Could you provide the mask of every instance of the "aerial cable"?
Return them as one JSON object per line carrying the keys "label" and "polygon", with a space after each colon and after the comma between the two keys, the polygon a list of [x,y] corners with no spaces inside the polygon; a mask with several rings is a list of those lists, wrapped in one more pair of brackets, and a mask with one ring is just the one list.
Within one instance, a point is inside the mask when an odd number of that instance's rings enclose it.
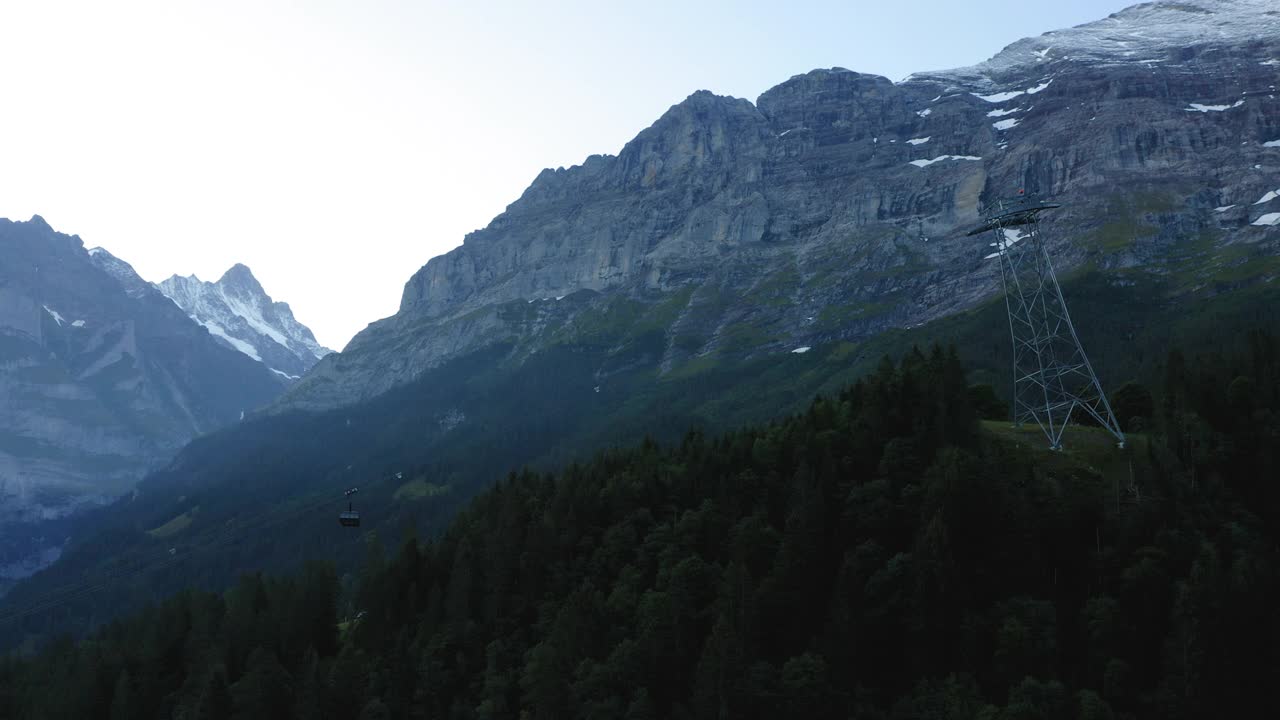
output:
{"label": "aerial cable", "polygon": [[252,525],[236,524],[223,528],[201,543],[191,545],[187,551],[179,555],[172,554],[173,548],[161,548],[134,558],[123,570],[118,568],[109,570],[109,577],[96,580],[82,580],[66,584],[36,597],[26,604],[0,612],[0,625],[64,605],[89,593],[109,587],[147,572],[174,565],[197,554],[201,554],[227,546],[241,537],[240,532],[248,527],[259,529],[274,526],[320,509],[338,501],[331,498],[324,498],[298,507],[292,511],[261,523]]}
{"label": "aerial cable", "polygon": [[[237,538],[239,530],[245,529],[242,524],[221,530],[209,540],[180,555],[172,555],[171,549],[162,549],[137,559],[124,571],[114,571],[109,577],[98,580],[87,580],[70,583],[36,598],[32,602],[0,614],[0,624],[24,617],[65,604],[88,593],[118,584],[122,580],[130,579],[146,572],[177,564],[180,560],[225,546]],[[257,526],[259,528],[274,526],[306,512],[310,512],[333,502],[329,499],[302,506],[290,513]]]}
{"label": "aerial cable", "polygon": [[[0,613],[0,624],[62,605],[87,593],[102,589],[153,570],[157,570],[167,565],[172,565],[192,555],[222,547],[234,538],[235,532],[244,526],[223,529],[211,539],[180,556],[171,553],[172,548],[164,549],[137,557],[125,570],[113,569],[109,577],[92,580],[83,580],[67,584],[36,598],[25,605]],[[277,522],[292,518],[297,512],[280,518]],[[316,509],[312,506],[305,506],[297,511]]]}

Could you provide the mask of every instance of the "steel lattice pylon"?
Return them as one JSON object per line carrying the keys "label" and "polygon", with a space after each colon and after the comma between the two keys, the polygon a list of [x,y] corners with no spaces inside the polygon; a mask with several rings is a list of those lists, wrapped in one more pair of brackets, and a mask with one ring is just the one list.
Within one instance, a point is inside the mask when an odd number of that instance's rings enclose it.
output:
{"label": "steel lattice pylon", "polygon": [[992,233],[994,251],[986,257],[1000,263],[1013,348],[1013,381],[1012,414],[1015,426],[1033,422],[1043,430],[1052,449],[1061,449],[1065,426],[1079,407],[1115,436],[1123,448],[1125,438],[1101,386],[1078,339],[1039,228],[1040,213],[1061,205],[1034,201],[1023,196],[1011,201],[1000,201],[982,209],[985,224],[967,234]]}

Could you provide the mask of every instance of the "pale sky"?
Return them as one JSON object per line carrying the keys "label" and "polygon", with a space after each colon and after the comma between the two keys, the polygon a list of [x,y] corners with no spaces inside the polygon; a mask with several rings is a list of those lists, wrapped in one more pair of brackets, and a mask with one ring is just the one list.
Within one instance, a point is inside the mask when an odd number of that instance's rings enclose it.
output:
{"label": "pale sky", "polygon": [[273,299],[286,301],[324,345],[339,349],[366,324],[396,312],[404,283],[425,261],[460,244],[465,233],[488,224],[544,167],[573,166],[594,152],[613,154],[672,105],[699,89],[750,99],[792,75],[832,65],[899,79],[912,72],[974,64],[1020,38],[1101,18],[1131,3],[1105,0],[993,2],[917,1],[775,2],[539,2],[249,1],[76,2],[0,0],[0,217],[23,220],[40,213],[54,228],[107,248],[153,282],[175,273],[215,280],[236,261],[249,265]]}

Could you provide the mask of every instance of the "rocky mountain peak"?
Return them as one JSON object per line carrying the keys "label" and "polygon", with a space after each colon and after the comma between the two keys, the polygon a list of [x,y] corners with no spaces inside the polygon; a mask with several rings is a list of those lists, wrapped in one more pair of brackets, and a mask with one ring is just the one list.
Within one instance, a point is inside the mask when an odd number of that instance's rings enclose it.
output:
{"label": "rocky mountain peak", "polygon": [[236,263],[221,276],[217,283],[227,288],[235,288],[257,296],[267,296],[261,285],[248,266],[241,263]]}
{"label": "rocky mountain peak", "polygon": [[[585,187],[609,186],[618,189],[652,188],[666,183],[680,182],[688,173],[736,161],[735,152],[742,149],[738,141],[749,127],[764,128],[764,118],[750,101],[699,90],[668,109],[648,128],[642,131],[616,155],[591,155],[581,164],[569,168],[543,169],[509,211],[517,213],[573,197]],[[494,223],[499,226],[506,218],[500,216]]]}
{"label": "rocky mountain peak", "polygon": [[907,95],[885,77],[837,68],[816,70],[795,76],[763,93],[756,101],[761,113],[768,118],[779,137],[790,137],[792,141],[811,136],[818,138],[820,142],[828,142],[837,138],[843,142],[877,138],[914,119],[907,107]]}
{"label": "rocky mountain peak", "polygon": [[223,344],[265,364],[280,376],[295,379],[301,376],[320,358],[332,351],[319,345],[310,329],[298,322],[287,303],[273,301],[247,266],[238,262],[230,268],[215,282],[204,282],[194,275],[184,277],[175,275],[158,284],[158,288]]}
{"label": "rocky mountain peak", "polygon": [[94,247],[87,251],[93,263],[118,281],[128,294],[133,297],[141,297],[147,294],[156,292],[155,288],[140,277],[129,263],[115,256],[102,247]]}
{"label": "rocky mountain peak", "polygon": [[833,93],[842,98],[855,99],[868,95],[876,98],[891,90],[893,83],[881,76],[857,72],[840,67],[835,67],[828,69],[816,69],[794,76],[762,93],[756,104],[766,116],[774,117],[774,108],[813,100],[812,96]]}
{"label": "rocky mountain peak", "polygon": [[52,228],[43,217],[38,214],[33,214],[28,222],[34,229],[38,229],[46,231],[52,231]]}
{"label": "rocky mountain peak", "polygon": [[739,163],[759,138],[766,134],[764,118],[752,103],[744,99],[716,95],[704,90],[699,90],[672,107],[648,128],[642,131],[620,151],[618,158],[617,178],[624,187],[651,188],[667,183],[676,183],[710,168],[723,168]]}

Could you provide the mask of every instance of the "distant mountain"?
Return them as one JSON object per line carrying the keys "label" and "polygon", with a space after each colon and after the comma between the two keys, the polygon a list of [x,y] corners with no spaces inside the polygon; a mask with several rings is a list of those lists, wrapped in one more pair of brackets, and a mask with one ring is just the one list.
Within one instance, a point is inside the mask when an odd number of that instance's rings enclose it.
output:
{"label": "distant mountain", "polygon": [[193,275],[185,277],[175,275],[155,285],[223,344],[261,362],[279,375],[295,381],[320,359],[333,351],[318,345],[311,330],[297,321],[287,303],[272,301],[247,266],[237,263],[216,282],[205,282]]}
{"label": "distant mountain", "polygon": [[79,237],[57,233],[37,215],[26,223],[0,219],[0,504],[5,522],[0,525],[0,591],[6,578],[23,576],[53,557],[62,538],[49,536],[41,525],[119,496],[194,436],[216,430],[271,400],[284,389],[284,381],[261,365],[223,347],[160,292],[137,276],[129,264],[100,249],[87,253]]}

